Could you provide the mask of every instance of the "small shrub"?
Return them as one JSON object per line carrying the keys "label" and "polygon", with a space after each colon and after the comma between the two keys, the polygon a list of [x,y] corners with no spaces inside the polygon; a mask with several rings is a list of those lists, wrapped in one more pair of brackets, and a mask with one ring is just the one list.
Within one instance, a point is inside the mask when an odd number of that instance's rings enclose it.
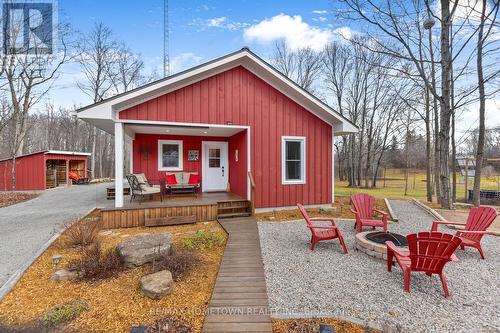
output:
{"label": "small shrub", "polygon": [[194,234],[190,237],[182,240],[182,244],[186,249],[191,250],[202,250],[209,249],[215,246],[220,246],[224,244],[224,239],[223,235],[217,232],[208,232],[200,230]]}
{"label": "small shrub", "polygon": [[41,321],[44,326],[53,327],[65,322],[69,321],[75,318],[85,311],[90,310],[87,304],[81,301],[73,301],[59,305],[58,305],[50,310],[42,317]]}
{"label": "small shrub", "polygon": [[88,218],[80,220],[77,217],[72,220],[66,223],[65,224],[66,230],[64,234],[65,235],[70,246],[86,246],[95,243],[97,240],[98,234],[100,230],[100,220],[95,218]]}
{"label": "small shrub", "polygon": [[159,320],[153,324],[147,327],[145,331],[147,333],[192,333],[193,331],[192,327],[174,318],[167,317]]}
{"label": "small shrub", "polygon": [[191,271],[203,261],[200,258],[192,253],[185,251],[180,251],[170,255],[165,255],[160,259],[155,261],[153,267],[153,271],[156,272],[163,270],[169,270],[172,274],[174,280],[178,281],[184,276]]}
{"label": "small shrub", "polygon": [[99,242],[97,242],[87,247],[82,248],[80,257],[70,262],[68,266],[69,270],[76,270],[78,273],[78,279],[83,280],[96,280],[105,279],[115,275],[123,269],[123,264],[116,248],[110,249],[106,251],[103,251]]}

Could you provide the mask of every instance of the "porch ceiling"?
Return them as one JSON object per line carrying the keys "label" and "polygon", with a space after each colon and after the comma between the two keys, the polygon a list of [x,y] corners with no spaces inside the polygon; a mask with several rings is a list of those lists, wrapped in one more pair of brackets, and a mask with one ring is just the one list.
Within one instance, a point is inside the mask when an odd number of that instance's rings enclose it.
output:
{"label": "porch ceiling", "polygon": [[221,137],[229,137],[241,131],[246,130],[241,128],[219,127],[213,126],[185,126],[163,125],[152,125],[130,124],[126,124],[125,128],[134,133],[149,134],[162,134],[175,135],[198,136]]}

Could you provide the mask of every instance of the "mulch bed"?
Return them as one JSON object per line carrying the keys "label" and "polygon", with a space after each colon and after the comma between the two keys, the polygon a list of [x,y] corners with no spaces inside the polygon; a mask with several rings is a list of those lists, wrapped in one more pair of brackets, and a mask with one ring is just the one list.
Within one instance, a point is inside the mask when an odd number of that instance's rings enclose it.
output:
{"label": "mulch bed", "polygon": [[20,192],[0,192],[0,208],[5,207],[36,198],[39,194],[34,193]]}
{"label": "mulch bed", "polygon": [[[165,317],[172,317],[192,327],[194,332],[200,332],[204,321],[206,308],[211,296],[225,246],[218,246],[201,251],[193,251],[204,262],[176,283],[173,293],[159,300],[152,300],[142,295],[138,289],[140,278],[151,271],[151,267],[147,265],[136,268],[127,269],[108,279],[92,282],[79,282],[73,281],[55,282],[50,279],[55,269],[51,256],[58,254],[62,255],[61,267],[65,267],[70,260],[78,257],[78,248],[68,248],[63,235],[27,270],[14,289],[0,304],[0,325],[15,327],[29,326],[38,321],[41,316],[56,305],[79,299],[89,305],[89,310],[84,312],[64,327],[63,331],[90,332],[98,331],[111,332],[128,332],[133,325],[149,325]],[[133,235],[143,232],[154,233],[171,232],[176,248],[180,249],[182,239],[192,236],[193,232],[200,230],[220,232],[226,239],[226,234],[217,222],[207,222],[190,225],[148,228],[144,227],[135,228],[113,229],[112,234],[99,236],[103,248],[108,250]]]}
{"label": "mulch bed", "polygon": [[[332,214],[320,214],[319,208],[309,208],[307,211],[311,217],[328,217],[340,219],[354,219],[355,217],[351,211],[350,196],[335,196],[335,202],[331,205],[336,208],[336,213]],[[274,222],[298,220],[303,218],[298,209],[294,209],[292,210],[278,210],[266,213],[259,213],[255,215],[257,221],[262,222],[266,221],[269,222]],[[376,208],[389,212],[383,199],[376,198]]]}
{"label": "mulch bed", "polygon": [[336,333],[375,333],[379,331],[355,324],[344,321],[328,318],[316,318],[312,319],[304,319],[282,320],[273,320],[273,333],[319,333],[319,324],[325,324],[334,328]]}

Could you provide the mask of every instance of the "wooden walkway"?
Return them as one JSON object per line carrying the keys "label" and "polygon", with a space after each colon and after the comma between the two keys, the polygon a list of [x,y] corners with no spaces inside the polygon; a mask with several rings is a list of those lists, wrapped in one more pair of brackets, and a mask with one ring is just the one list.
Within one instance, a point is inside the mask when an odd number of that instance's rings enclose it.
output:
{"label": "wooden walkway", "polygon": [[252,332],[272,332],[272,327],[270,315],[258,232],[256,220],[252,217],[243,217],[241,218],[224,219],[218,220],[229,235],[227,243],[208,310],[207,316],[204,323],[203,332],[209,333]]}

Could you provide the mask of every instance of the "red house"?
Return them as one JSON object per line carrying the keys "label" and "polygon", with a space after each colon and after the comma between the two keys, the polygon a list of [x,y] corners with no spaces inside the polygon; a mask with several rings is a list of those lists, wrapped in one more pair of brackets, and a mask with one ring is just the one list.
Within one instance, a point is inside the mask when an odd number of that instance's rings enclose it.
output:
{"label": "red house", "polygon": [[[88,178],[87,169],[88,157],[91,153],[48,150],[16,157],[15,162],[15,176],[16,179],[15,190],[43,190],[63,185],[67,185],[71,183],[68,177],[68,172],[72,171],[84,178]],[[12,190],[12,159],[0,160],[0,191],[8,191]]]}
{"label": "red house", "polygon": [[115,172],[117,191],[115,207],[123,207],[123,197],[121,188],[123,181],[124,144],[131,144],[131,169],[135,173],[144,173],[150,179],[161,179],[169,171],[198,171],[201,176],[202,191],[229,191],[244,198],[250,199],[250,174],[255,182],[255,206],[258,211],[293,206],[298,202],[308,206],[332,203],[333,197],[333,136],[357,132],[356,126],[317,98],[301,88],[247,48],[241,50],[81,109],[77,116],[115,135]]}

